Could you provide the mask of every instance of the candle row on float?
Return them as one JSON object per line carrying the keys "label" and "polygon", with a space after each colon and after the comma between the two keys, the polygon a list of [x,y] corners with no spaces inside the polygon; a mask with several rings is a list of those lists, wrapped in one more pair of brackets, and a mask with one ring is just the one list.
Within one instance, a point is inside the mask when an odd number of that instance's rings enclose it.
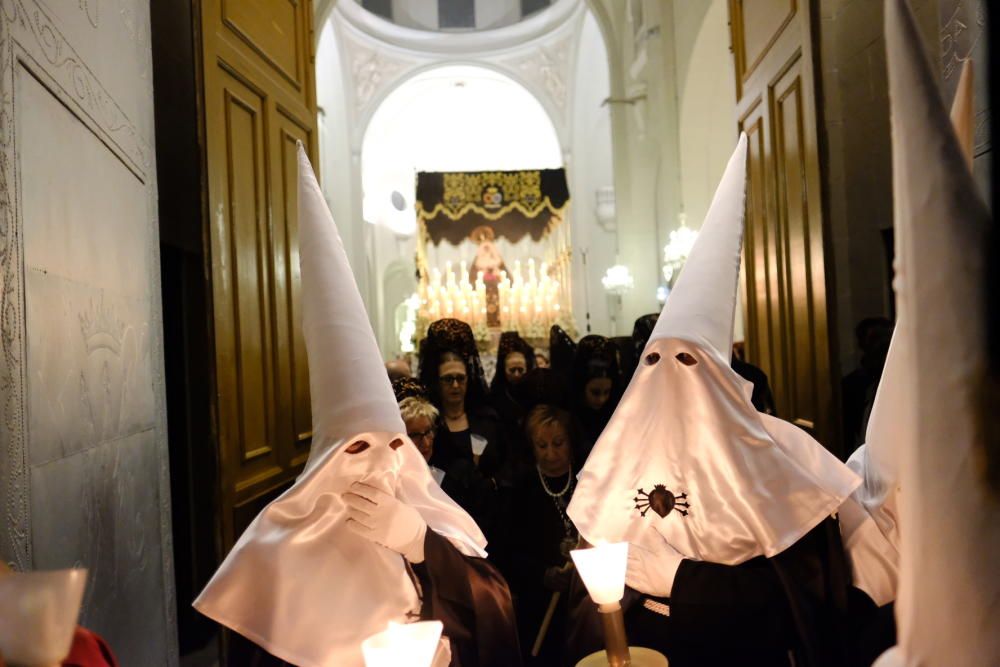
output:
{"label": "candle row on float", "polygon": [[486,289],[482,271],[478,272],[475,283],[470,282],[467,263],[462,260],[457,278],[450,261],[446,265],[444,274],[436,267],[432,270],[428,280],[421,283],[419,289],[421,316],[429,321],[433,321],[444,318],[455,318],[466,322],[474,328],[486,324]]}
{"label": "candle row on float", "polygon": [[527,263],[527,279],[523,275],[520,261],[515,261],[512,273],[502,272],[499,286],[499,295],[501,328],[505,330],[516,330],[535,338],[539,332],[546,332],[560,315],[559,294],[560,283],[550,276],[548,264],[543,261],[536,273],[535,259],[531,258]]}

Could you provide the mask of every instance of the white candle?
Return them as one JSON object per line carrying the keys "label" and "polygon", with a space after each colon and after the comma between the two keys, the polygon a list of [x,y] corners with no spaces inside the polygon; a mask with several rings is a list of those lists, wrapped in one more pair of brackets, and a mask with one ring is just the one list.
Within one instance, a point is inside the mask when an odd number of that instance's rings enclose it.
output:
{"label": "white candle", "polygon": [[390,622],[387,630],[365,639],[361,646],[366,667],[430,667],[436,653],[443,627],[441,621],[424,621],[410,624],[399,624]]}
{"label": "white candle", "polygon": [[628,542],[601,543],[591,548],[574,550],[570,552],[577,569],[592,599],[599,605],[607,605],[617,603],[623,598],[628,550]]}

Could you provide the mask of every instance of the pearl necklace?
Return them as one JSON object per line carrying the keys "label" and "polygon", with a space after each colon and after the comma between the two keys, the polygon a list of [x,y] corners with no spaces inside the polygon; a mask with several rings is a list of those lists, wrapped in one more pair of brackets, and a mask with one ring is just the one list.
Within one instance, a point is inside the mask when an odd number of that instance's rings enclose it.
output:
{"label": "pearl necklace", "polygon": [[566,494],[570,488],[573,479],[572,476],[572,467],[570,466],[565,487],[560,492],[554,492],[550,490],[545,480],[545,477],[542,472],[540,467],[536,465],[536,470],[543,488],[548,495],[553,498],[558,498]]}

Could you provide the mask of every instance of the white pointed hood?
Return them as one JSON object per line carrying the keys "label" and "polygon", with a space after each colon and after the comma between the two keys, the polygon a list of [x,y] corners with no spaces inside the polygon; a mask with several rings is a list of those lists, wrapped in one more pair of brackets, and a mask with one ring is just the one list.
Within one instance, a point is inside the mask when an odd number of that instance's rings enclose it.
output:
{"label": "white pointed hood", "polygon": [[[901,445],[913,441],[912,397],[908,394],[916,380],[916,373],[908,364],[908,353],[904,350],[906,326],[900,326],[904,315],[900,312],[867,425],[865,443],[853,452],[847,463],[863,480],[863,484],[852,494],[852,498],[864,511],[860,512],[848,502],[841,508],[840,521],[845,546],[851,562],[855,585],[862,589],[880,606],[896,599],[898,584],[899,552],[899,467]],[[951,123],[970,169],[972,164],[973,138],[973,79],[972,60],[966,60],[963,66],[950,113]]]}
{"label": "white pointed hood", "polygon": [[657,321],[649,341],[671,338],[688,341],[718,353],[728,365],[732,352],[733,326],[740,269],[746,181],[747,137],[741,133],[737,146],[729,161],[693,247]]}
{"label": "white pointed hood", "polygon": [[750,401],[751,388],[729,365],[743,223],[747,139],[742,135],[676,286],[669,297],[627,391],[584,466],[568,512],[585,540],[627,541],[657,552],[667,543],[687,558],[734,565],[760,555],[773,556],[787,548],[832,513],[861,480],[803,431],[790,424],[757,412]]}
{"label": "white pointed hood", "polygon": [[343,244],[302,144],[298,148],[299,173],[298,198],[303,334],[308,355],[313,427],[313,442],[310,454],[310,465],[331,447],[335,447],[359,433],[377,431],[399,433],[405,430],[364,305],[354,279]]}
{"label": "white pointed hood", "polygon": [[886,38],[893,147],[893,176],[900,321],[897,327],[905,339],[906,364],[916,375],[910,393],[908,441],[900,443],[900,584],[896,610],[899,644],[896,658],[909,665],[1000,665],[1000,637],[995,628],[1000,609],[1000,578],[996,577],[1000,554],[1000,498],[987,487],[980,462],[986,450],[979,417],[982,377],[987,368],[986,307],[988,237],[993,223],[980,197],[938,89],[913,16],[904,0],[886,0]]}
{"label": "white pointed hood", "polygon": [[420,612],[420,602],[402,556],[355,534],[345,526],[346,512],[341,496],[356,481],[365,481],[416,508],[428,525],[466,555],[485,557],[485,539],[474,521],[441,490],[414,444],[409,441],[338,232],[301,143],[299,147],[299,230],[304,332],[310,367],[314,433],[309,462],[294,486],[265,508],[253,521],[194,604],[201,612],[254,641],[275,656],[302,667],[362,667],[361,640],[385,629],[389,621],[405,622],[409,614]]}
{"label": "white pointed hood", "polygon": [[840,509],[840,525],[845,549],[851,562],[854,585],[867,593],[878,606],[894,601],[897,595],[899,558],[899,453],[901,444],[911,439],[910,403],[908,395],[914,375],[908,366],[902,313],[900,314],[888,351],[881,378],[868,420],[865,441],[848,459],[847,465],[862,478],[862,483]]}

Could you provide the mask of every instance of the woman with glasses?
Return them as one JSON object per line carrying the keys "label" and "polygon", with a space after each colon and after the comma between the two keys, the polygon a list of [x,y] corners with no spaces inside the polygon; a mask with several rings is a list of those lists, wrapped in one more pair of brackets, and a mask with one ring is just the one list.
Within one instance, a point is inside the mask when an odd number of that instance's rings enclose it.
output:
{"label": "woman with glasses", "polygon": [[452,488],[461,497],[451,496],[474,517],[488,538],[493,527],[496,502],[497,479],[506,458],[506,446],[500,430],[496,413],[489,404],[484,373],[472,331],[468,324],[454,319],[443,319],[430,324],[426,338],[421,343],[419,378],[428,391],[431,403],[440,411],[439,427],[436,433],[432,463],[443,470],[462,486],[461,492]]}

